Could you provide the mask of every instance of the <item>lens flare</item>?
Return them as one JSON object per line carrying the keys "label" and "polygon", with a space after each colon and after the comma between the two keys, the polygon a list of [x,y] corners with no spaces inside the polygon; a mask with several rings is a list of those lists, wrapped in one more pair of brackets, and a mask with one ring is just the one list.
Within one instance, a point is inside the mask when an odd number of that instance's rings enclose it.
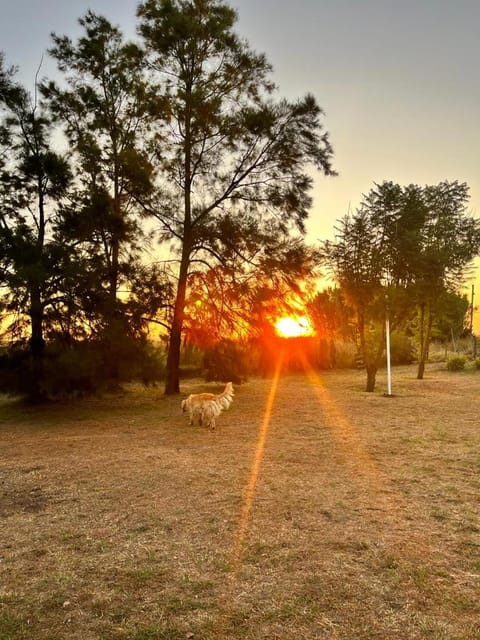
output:
{"label": "lens flare", "polygon": [[230,561],[232,569],[225,593],[220,603],[220,614],[217,624],[218,636],[227,637],[228,629],[233,611],[232,604],[239,574],[242,566],[242,560],[251,519],[251,513],[255,496],[261,466],[265,452],[267,437],[270,425],[273,408],[275,401],[284,357],[284,353],[280,350],[277,360],[275,370],[259,430],[254,454],[246,487],[244,493],[241,510]]}
{"label": "lens flare", "polygon": [[[402,498],[390,484],[382,471],[378,466],[361,432],[337,404],[334,395],[325,384],[321,376],[313,369],[301,351],[300,356],[305,376],[309,384],[309,401],[316,405],[323,429],[332,439],[345,467],[349,472],[366,509],[378,512],[383,520],[391,520],[395,524],[398,519],[398,514],[407,510]],[[252,511],[262,464],[266,450],[272,415],[276,400],[285,353],[284,344],[278,354],[274,373],[258,432],[256,445],[242,501],[237,528],[234,535],[230,560],[231,571],[219,604],[219,614],[216,627],[216,637],[229,637],[229,632],[233,623],[234,601],[240,579],[245,549],[252,520]],[[294,328],[291,324],[282,322],[280,326],[286,329],[286,337],[292,337],[289,327]],[[299,318],[281,318],[296,323]],[[294,334],[295,337],[307,334]]]}
{"label": "lens flare", "polygon": [[316,333],[309,320],[306,316],[291,316],[279,318],[275,323],[275,330],[278,336],[285,338],[303,337],[312,336]]}

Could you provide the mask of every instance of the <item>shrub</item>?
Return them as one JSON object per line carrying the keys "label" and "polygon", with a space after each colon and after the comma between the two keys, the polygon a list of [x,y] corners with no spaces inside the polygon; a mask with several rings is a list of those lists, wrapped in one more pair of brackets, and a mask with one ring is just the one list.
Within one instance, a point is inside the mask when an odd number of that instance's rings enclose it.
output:
{"label": "shrub", "polygon": [[181,352],[179,373],[181,378],[197,377],[203,374],[204,362],[204,352],[195,346],[187,343],[183,347]]}
{"label": "shrub", "polygon": [[[47,399],[91,394],[100,391],[117,387],[124,381],[139,380],[145,384],[151,384],[164,378],[165,366],[163,354],[146,341],[126,337],[116,345],[99,340],[95,341],[69,342],[58,341],[49,343],[46,347],[41,367],[41,378],[39,391],[42,398]],[[9,394],[30,397],[34,388],[38,369],[34,367],[27,345],[20,345],[10,349],[0,355],[0,391]]]}
{"label": "shrub", "polygon": [[335,342],[335,368],[340,369],[352,369],[356,368],[356,362],[357,348],[355,344],[351,342],[340,342]]}
{"label": "shrub", "polygon": [[3,349],[0,358],[0,392],[10,395],[27,395],[32,385],[32,380],[33,376],[31,359],[26,345],[19,344],[7,349]]}
{"label": "shrub", "polygon": [[466,363],[466,357],[458,355],[456,356],[451,356],[447,362],[447,370],[452,371],[459,371],[464,370]]}
{"label": "shrub", "polygon": [[205,377],[206,381],[232,382],[238,384],[247,381],[247,375],[250,371],[248,355],[245,348],[239,343],[229,340],[222,340],[205,352],[204,359]]}
{"label": "shrub", "polygon": [[415,346],[411,338],[404,333],[399,331],[392,331],[390,338],[391,362],[394,365],[410,364],[416,360],[416,353]]}

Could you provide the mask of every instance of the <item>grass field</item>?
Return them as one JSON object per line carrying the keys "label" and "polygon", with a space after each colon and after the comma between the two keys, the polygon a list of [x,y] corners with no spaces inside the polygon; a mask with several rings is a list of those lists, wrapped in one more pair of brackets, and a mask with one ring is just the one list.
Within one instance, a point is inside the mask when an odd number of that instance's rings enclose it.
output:
{"label": "grass field", "polygon": [[[160,389],[129,388],[123,394],[33,409],[4,400],[0,407],[0,640],[314,640],[318,639],[373,640],[480,640],[480,372],[449,373],[439,364],[428,367],[424,381],[416,381],[414,366],[393,369],[393,398],[386,398],[382,371],[376,393],[364,394],[362,372],[342,371],[253,380],[237,389],[233,407],[219,418],[216,433],[190,426],[180,411],[180,397],[163,397]],[[220,387],[189,379],[181,388],[186,393]]]}

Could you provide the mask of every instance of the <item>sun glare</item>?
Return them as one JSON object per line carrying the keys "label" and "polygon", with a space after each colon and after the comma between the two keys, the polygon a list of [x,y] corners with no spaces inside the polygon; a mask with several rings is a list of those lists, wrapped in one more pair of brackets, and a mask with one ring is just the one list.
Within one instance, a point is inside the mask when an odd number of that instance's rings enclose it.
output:
{"label": "sun glare", "polygon": [[274,324],[277,335],[284,338],[305,337],[315,335],[315,332],[309,320],[304,316],[297,316],[293,317],[282,317]]}

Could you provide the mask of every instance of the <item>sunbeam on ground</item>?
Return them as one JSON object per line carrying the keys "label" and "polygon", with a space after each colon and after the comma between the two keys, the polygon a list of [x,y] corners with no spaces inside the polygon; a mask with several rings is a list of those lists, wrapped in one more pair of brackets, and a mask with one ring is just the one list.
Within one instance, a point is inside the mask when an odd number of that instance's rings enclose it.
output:
{"label": "sunbeam on ground", "polygon": [[284,350],[278,354],[275,370],[259,430],[254,454],[246,487],[244,493],[242,507],[232,549],[231,561],[232,569],[228,588],[223,602],[221,606],[220,627],[226,628],[229,622],[233,599],[240,569],[242,565],[242,558],[248,533],[251,517],[252,506],[254,501],[258,479],[265,450],[272,412],[276,396],[284,358]]}

